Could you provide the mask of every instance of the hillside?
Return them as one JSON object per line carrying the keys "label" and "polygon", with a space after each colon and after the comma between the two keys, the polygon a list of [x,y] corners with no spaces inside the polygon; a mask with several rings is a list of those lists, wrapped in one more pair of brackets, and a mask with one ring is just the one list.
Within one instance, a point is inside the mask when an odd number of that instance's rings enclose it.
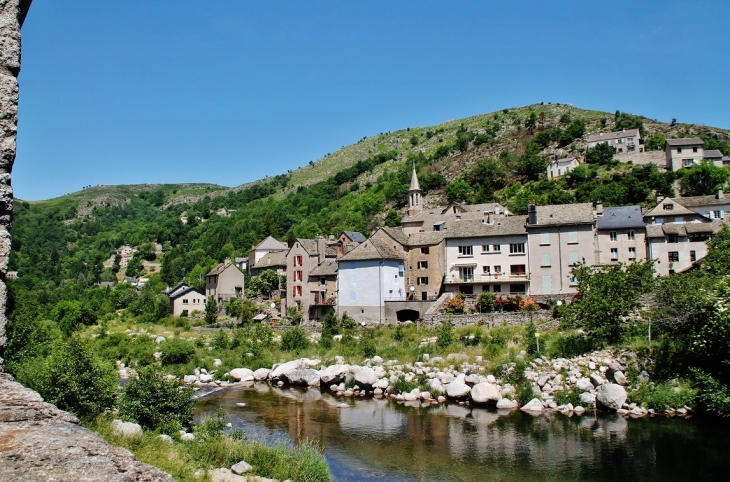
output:
{"label": "hillside", "polygon": [[[59,286],[74,281],[81,288],[102,280],[113,280],[122,274],[103,265],[121,244],[137,246],[154,242],[162,244],[164,253],[146,261],[161,267],[160,278],[169,285],[183,279],[192,284],[201,284],[202,274],[225,257],[243,256],[267,234],[285,240],[350,230],[368,232],[377,225],[399,223],[405,205],[412,164],[417,167],[427,206],[448,201],[480,202],[499,201],[516,213],[524,212],[529,199],[543,205],[601,201],[608,205],[640,204],[649,206],[658,194],[673,195],[687,184],[674,173],[666,173],[652,165],[637,165],[601,155],[557,181],[544,178],[547,159],[574,156],[583,161],[587,155],[585,138],[593,133],[641,127],[647,147],[662,148],[664,137],[703,136],[707,147],[730,152],[730,131],[689,124],[668,124],[625,113],[612,114],[579,109],[569,105],[538,104],[445,122],[436,126],[411,128],[370,136],[289,173],[230,188],[208,184],[176,184],[91,187],[50,201],[16,202],[11,269],[19,271],[21,284],[28,289]],[[223,208],[232,212],[227,217],[215,214]]]}

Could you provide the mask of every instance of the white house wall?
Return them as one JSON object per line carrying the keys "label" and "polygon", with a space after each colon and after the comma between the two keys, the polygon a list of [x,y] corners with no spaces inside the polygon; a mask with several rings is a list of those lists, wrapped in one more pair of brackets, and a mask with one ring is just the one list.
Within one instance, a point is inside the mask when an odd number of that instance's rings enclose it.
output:
{"label": "white house wall", "polygon": [[404,262],[396,260],[363,260],[361,261],[345,261],[339,263],[338,280],[338,309],[340,316],[345,312],[360,323],[377,324],[384,322],[383,305],[386,300],[405,300]]}

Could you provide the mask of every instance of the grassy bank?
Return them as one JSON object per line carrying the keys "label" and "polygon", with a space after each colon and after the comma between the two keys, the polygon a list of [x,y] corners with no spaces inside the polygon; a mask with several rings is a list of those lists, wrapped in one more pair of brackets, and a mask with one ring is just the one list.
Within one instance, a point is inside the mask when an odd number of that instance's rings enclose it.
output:
{"label": "grassy bank", "polygon": [[145,431],[142,436],[126,437],[116,435],[111,426],[111,418],[103,416],[85,425],[89,428],[99,434],[110,443],[130,450],[140,461],[156,466],[169,473],[179,481],[201,481],[210,480],[206,473],[208,469],[229,468],[243,459],[254,468],[249,474],[281,480],[324,482],[332,479],[324,456],[313,444],[304,443],[293,449],[282,444],[271,447],[250,439],[238,430],[226,435],[221,429],[221,420],[217,418],[204,421],[195,428],[196,439],[192,441],[180,441],[174,439],[171,444],[160,439],[157,432]]}

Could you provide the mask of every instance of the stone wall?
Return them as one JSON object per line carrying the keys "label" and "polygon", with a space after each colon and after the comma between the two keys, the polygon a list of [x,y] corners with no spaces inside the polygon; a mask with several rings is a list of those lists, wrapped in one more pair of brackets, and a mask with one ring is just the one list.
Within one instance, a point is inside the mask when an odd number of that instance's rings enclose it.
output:
{"label": "stone wall", "polygon": [[548,310],[541,310],[530,312],[500,312],[457,315],[441,313],[432,316],[423,320],[422,325],[428,327],[440,326],[443,322],[448,321],[455,327],[461,327],[479,324],[491,327],[502,325],[523,325],[532,322],[538,325],[544,325],[552,320],[552,311]]}
{"label": "stone wall", "polygon": [[13,196],[10,177],[16,154],[16,145],[18,110],[18,86],[17,77],[20,71],[20,50],[21,44],[20,27],[31,2],[30,0],[0,0],[0,372],[3,368],[3,355],[7,341],[5,328],[7,319],[6,314],[7,288],[5,282],[8,266],[11,241],[9,232],[11,221]]}

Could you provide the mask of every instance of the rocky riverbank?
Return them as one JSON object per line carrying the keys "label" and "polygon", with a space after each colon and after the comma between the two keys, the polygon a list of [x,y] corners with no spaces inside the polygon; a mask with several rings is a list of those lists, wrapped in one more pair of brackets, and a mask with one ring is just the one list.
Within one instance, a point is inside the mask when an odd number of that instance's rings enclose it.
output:
{"label": "rocky riverbank", "polygon": [[[532,413],[551,411],[578,415],[595,410],[615,412],[633,418],[658,415],[685,416],[692,412],[689,406],[670,407],[662,411],[655,411],[627,401],[629,394],[641,384],[648,382],[648,375],[633,352],[603,350],[572,358],[549,359],[543,356],[526,363],[526,352],[519,353],[515,361],[500,366],[492,373],[488,373],[482,356],[471,357],[460,353],[452,353],[444,357],[430,357],[424,353],[419,362],[402,364],[395,360],[383,360],[379,355],[366,360],[360,365],[344,363],[343,357],[335,357],[334,363],[323,363],[318,359],[302,358],[255,370],[242,367],[218,376],[213,370],[196,369],[194,374],[186,375],[182,381],[197,388],[230,386],[236,383],[266,382],[279,387],[288,386],[327,390],[344,399],[341,408],[347,408],[346,398],[370,396],[388,398],[398,402],[418,403],[424,406],[442,403],[458,403],[464,405],[491,406],[508,410],[519,409]],[[510,380],[522,380],[519,384]]]}
{"label": "rocky riverbank", "polygon": [[80,426],[78,419],[69,413],[43,401],[38,393],[19,384],[8,374],[0,373],[0,478],[4,481],[29,481],[52,480],[64,481],[85,480],[117,482],[124,481],[173,482],[173,477],[155,467],[140,462],[126,449],[110,445],[98,435]]}

